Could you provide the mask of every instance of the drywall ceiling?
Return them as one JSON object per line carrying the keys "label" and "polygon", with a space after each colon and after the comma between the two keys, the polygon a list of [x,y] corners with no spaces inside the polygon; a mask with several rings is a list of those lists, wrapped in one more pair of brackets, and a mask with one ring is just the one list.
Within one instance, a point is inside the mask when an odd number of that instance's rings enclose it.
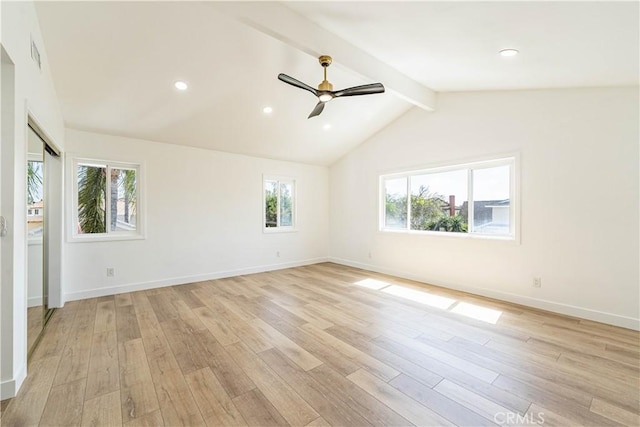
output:
{"label": "drywall ceiling", "polygon": [[[639,78],[639,3],[607,1],[534,1],[452,2],[289,2],[287,6],[395,68],[408,76],[437,91],[460,91],[637,85]],[[521,54],[508,58],[499,57],[498,51],[505,48],[517,48]]]}
{"label": "drywall ceiling", "polygon": [[[541,88],[638,84],[638,7],[637,3],[557,2],[512,3],[454,2],[260,2],[255,4],[222,2],[63,2],[36,2],[48,59],[67,127],[262,157],[325,165],[331,164],[414,106],[430,109],[436,107],[434,91]],[[323,78],[316,56],[322,53],[335,56],[328,76],[337,89],[381,80],[388,88],[386,94],[333,100],[320,117],[306,120],[317,100],[309,93],[276,80],[281,71],[315,87]],[[521,49],[521,54],[513,58],[501,58],[496,51],[506,47]],[[172,86],[175,80],[187,81],[190,89],[181,93]],[[266,116],[261,109],[271,105],[273,113]]]}

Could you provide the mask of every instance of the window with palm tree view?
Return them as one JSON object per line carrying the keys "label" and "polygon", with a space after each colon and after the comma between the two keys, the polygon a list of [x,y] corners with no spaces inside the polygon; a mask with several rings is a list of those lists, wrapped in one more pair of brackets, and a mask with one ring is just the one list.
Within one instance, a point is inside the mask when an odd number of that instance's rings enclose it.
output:
{"label": "window with palm tree view", "polygon": [[125,164],[103,163],[95,161],[75,161],[75,168],[77,179],[76,193],[74,199],[75,203],[76,235],[115,234],[137,234],[139,230],[138,197],[139,182],[139,165]]}
{"label": "window with palm tree view", "polygon": [[264,229],[267,231],[280,231],[293,230],[295,219],[294,205],[295,182],[293,179],[285,178],[265,177],[263,181],[264,187]]}
{"label": "window with palm tree view", "polygon": [[514,237],[513,190],[514,157],[498,160],[381,176],[382,207],[381,229],[389,231],[397,230],[434,232],[464,233],[502,237]]}

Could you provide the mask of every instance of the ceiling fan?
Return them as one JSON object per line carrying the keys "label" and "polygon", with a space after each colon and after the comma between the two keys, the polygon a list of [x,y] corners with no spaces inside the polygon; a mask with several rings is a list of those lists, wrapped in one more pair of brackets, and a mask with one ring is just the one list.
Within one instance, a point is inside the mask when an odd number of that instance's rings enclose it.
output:
{"label": "ceiling fan", "polygon": [[364,95],[383,93],[385,91],[384,86],[380,83],[376,83],[358,86],[353,87],[336,91],[333,91],[333,85],[327,79],[327,68],[332,62],[332,58],[326,54],[319,57],[319,61],[324,70],[324,80],[318,86],[318,90],[285,74],[281,73],[278,75],[278,79],[293,86],[306,90],[318,97],[319,102],[308,117],[309,118],[317,116],[323,111],[325,103],[337,97]]}

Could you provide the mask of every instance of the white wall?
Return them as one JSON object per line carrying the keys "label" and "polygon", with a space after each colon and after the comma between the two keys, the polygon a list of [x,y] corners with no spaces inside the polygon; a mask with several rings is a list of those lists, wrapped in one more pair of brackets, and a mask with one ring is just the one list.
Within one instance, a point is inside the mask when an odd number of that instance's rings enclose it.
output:
{"label": "white wall", "polygon": [[[68,300],[173,284],[185,283],[212,278],[286,267],[325,260],[328,252],[328,168],[284,162],[161,143],[69,130],[66,135],[67,159],[74,156],[142,163],[144,168],[143,196],[146,200],[146,239],[130,241],[86,242],[66,242],[65,247],[65,292]],[[262,174],[294,176],[297,186],[297,232],[265,234],[262,230]],[[106,267],[115,267],[115,277],[106,277]],[[71,227],[69,211],[66,226]]]}
{"label": "white wall", "polygon": [[[639,179],[638,90],[631,88],[553,90],[439,94],[438,111],[432,113],[413,109],[330,168],[331,239],[330,256],[336,261],[561,312],[634,328],[639,328]],[[383,233],[378,231],[378,178],[380,174],[396,170],[442,163],[455,163],[511,152],[520,153],[521,243],[513,243],[434,236]],[[532,287],[533,276],[542,277],[542,288]]]}
{"label": "white wall", "polygon": [[[0,42],[7,55],[2,58],[3,83],[2,98],[2,174],[1,213],[9,221],[9,232],[2,240],[1,310],[2,314],[0,359],[0,398],[12,397],[26,376],[26,320],[27,288],[26,199],[25,190],[27,138],[27,114],[35,118],[55,144],[64,149],[64,125],[48,66],[46,51],[40,32],[33,2],[1,2],[1,25]],[[42,70],[38,69],[30,57],[30,41],[33,37],[41,52]],[[14,79],[6,79],[4,74],[13,68]]]}

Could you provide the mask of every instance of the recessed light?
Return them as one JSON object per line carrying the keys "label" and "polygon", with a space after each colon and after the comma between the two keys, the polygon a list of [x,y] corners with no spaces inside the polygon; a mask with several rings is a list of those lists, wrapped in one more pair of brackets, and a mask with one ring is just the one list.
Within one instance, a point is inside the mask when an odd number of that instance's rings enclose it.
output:
{"label": "recessed light", "polygon": [[323,127],[324,130],[328,130],[331,129],[331,124],[327,123],[328,124],[324,124]]}
{"label": "recessed light", "polygon": [[499,54],[504,57],[508,57],[517,55],[519,52],[518,50],[514,49],[504,49],[499,51]]}
{"label": "recessed light", "polygon": [[188,87],[187,83],[183,81],[176,81],[174,84],[175,88],[182,91],[185,91]]}
{"label": "recessed light", "polygon": [[265,106],[262,111],[263,111],[263,113],[267,114],[271,114],[273,112],[273,108],[269,106]]}

